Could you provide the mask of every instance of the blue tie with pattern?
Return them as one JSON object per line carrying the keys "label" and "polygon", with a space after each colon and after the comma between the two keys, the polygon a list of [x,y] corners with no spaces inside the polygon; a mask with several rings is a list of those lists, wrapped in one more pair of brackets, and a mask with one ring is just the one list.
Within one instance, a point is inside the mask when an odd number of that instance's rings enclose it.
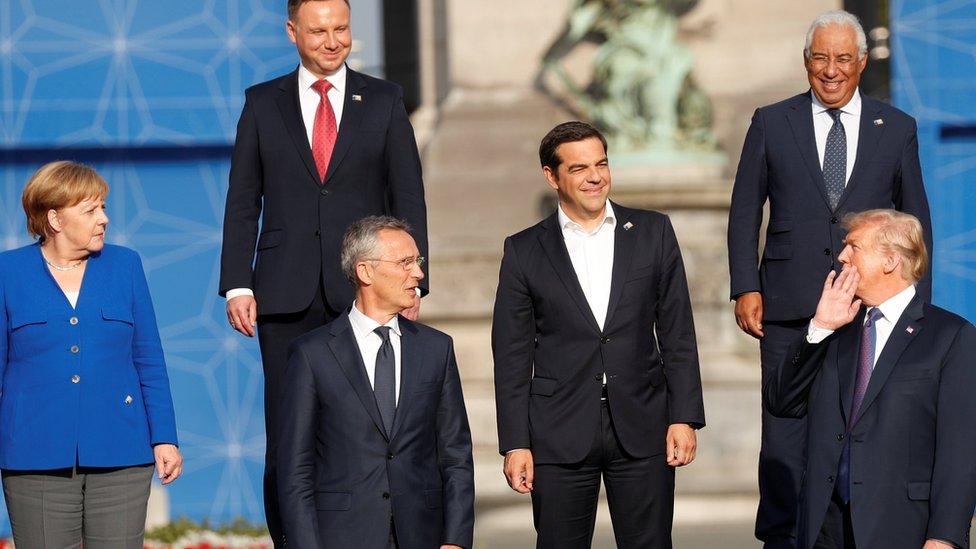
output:
{"label": "blue tie with pattern", "polygon": [[833,118],[834,122],[827,136],[822,170],[829,204],[831,209],[836,209],[846,185],[847,153],[846,133],[841,118],[841,111],[837,109],[828,109],[827,113]]}
{"label": "blue tie with pattern", "polygon": [[382,344],[376,356],[374,375],[374,396],[388,436],[390,436],[395,414],[396,404],[395,356],[390,338],[390,326],[380,326],[373,331],[383,339]]}
{"label": "blue tie with pattern", "polygon": [[860,348],[858,367],[856,374],[854,393],[847,426],[841,458],[839,463],[836,488],[838,494],[845,503],[850,502],[850,469],[851,431],[860,414],[860,409],[873,371],[876,348],[876,321],[884,317],[880,309],[874,307],[869,310],[863,327]]}

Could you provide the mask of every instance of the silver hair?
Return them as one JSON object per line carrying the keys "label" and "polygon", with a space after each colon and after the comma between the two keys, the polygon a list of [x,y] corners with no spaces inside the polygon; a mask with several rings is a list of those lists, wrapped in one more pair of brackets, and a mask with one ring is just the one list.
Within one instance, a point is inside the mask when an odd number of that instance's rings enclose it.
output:
{"label": "silver hair", "polygon": [[804,57],[809,59],[811,55],[811,49],[813,37],[816,29],[832,26],[842,26],[851,28],[855,31],[858,51],[858,60],[862,59],[867,53],[867,42],[864,30],[859,20],[855,15],[843,10],[833,10],[824,13],[817,17],[811,24],[806,35],[804,51]]}
{"label": "silver hair", "polygon": [[369,216],[352,223],[343,235],[340,257],[341,268],[347,279],[357,286],[356,265],[365,258],[376,257],[379,233],[383,230],[398,230],[410,233],[411,227],[406,221],[389,216]]}

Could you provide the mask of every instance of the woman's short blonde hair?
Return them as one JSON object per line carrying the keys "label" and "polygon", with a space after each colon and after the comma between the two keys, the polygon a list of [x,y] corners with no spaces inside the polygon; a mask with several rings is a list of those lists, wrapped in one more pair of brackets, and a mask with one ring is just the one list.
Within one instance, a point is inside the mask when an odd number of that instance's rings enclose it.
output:
{"label": "woman's short blonde hair", "polygon": [[48,220],[48,212],[76,205],[82,201],[90,198],[103,199],[108,195],[109,187],[105,180],[91,167],[69,161],[55,161],[40,167],[31,177],[23,190],[22,203],[27,219],[27,230],[32,236],[41,240],[52,234]]}
{"label": "woman's short blonde hair", "polygon": [[914,284],[925,274],[928,266],[928,255],[922,226],[918,219],[910,214],[890,209],[877,209],[854,213],[849,213],[844,217],[843,225],[849,232],[861,227],[873,227],[872,237],[875,250],[883,254],[896,253],[902,258],[901,278]]}

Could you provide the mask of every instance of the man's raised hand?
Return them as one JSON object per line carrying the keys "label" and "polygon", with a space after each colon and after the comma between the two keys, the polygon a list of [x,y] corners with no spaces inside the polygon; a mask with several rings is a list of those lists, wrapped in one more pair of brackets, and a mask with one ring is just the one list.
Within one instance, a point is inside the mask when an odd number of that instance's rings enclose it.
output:
{"label": "man's raised hand", "polygon": [[856,268],[851,265],[845,265],[839,276],[833,269],[827,276],[819,302],[813,320],[814,326],[830,330],[835,330],[851,322],[857,314],[861,304],[861,300],[854,297],[860,278]]}

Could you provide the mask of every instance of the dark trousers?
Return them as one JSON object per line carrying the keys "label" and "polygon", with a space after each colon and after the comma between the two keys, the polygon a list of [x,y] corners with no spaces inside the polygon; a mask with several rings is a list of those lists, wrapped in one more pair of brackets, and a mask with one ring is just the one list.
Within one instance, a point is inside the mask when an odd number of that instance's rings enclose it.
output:
{"label": "dark trousers", "polygon": [[670,549],[674,491],[674,469],[667,465],[665,454],[634,460],[620,448],[608,407],[605,403],[601,408],[601,428],[597,433],[590,452],[581,464],[536,464],[532,497],[535,528],[537,532],[537,549],[556,549],[589,548],[592,541],[601,480],[603,475],[617,547],[622,549],[637,548]]}
{"label": "dark trousers", "polygon": [[261,353],[265,379],[264,394],[264,402],[266,437],[266,448],[264,478],[264,497],[266,520],[270,534],[276,547],[283,547],[283,532],[277,497],[277,486],[276,481],[279,414],[278,412],[280,400],[288,396],[279,394],[286,374],[288,345],[296,338],[331,321],[339,315],[340,311],[333,311],[324,299],[320,283],[319,288],[309,307],[303,311],[295,313],[268,315],[259,315],[257,331]]}
{"label": "dark trousers", "polygon": [[[795,531],[800,483],[806,460],[807,432],[806,419],[787,419],[774,417],[764,408],[762,412],[762,434],[759,464],[759,477],[760,499],[755,532],[756,537],[764,542],[765,549],[796,549]],[[762,379],[764,385],[783,358],[790,344],[806,332],[809,321],[805,319],[785,322],[763,322],[764,336],[760,342]]]}
{"label": "dark trousers", "polygon": [[853,531],[849,504],[845,504],[835,493],[828,507],[820,533],[814,545],[814,549],[856,549]]}

